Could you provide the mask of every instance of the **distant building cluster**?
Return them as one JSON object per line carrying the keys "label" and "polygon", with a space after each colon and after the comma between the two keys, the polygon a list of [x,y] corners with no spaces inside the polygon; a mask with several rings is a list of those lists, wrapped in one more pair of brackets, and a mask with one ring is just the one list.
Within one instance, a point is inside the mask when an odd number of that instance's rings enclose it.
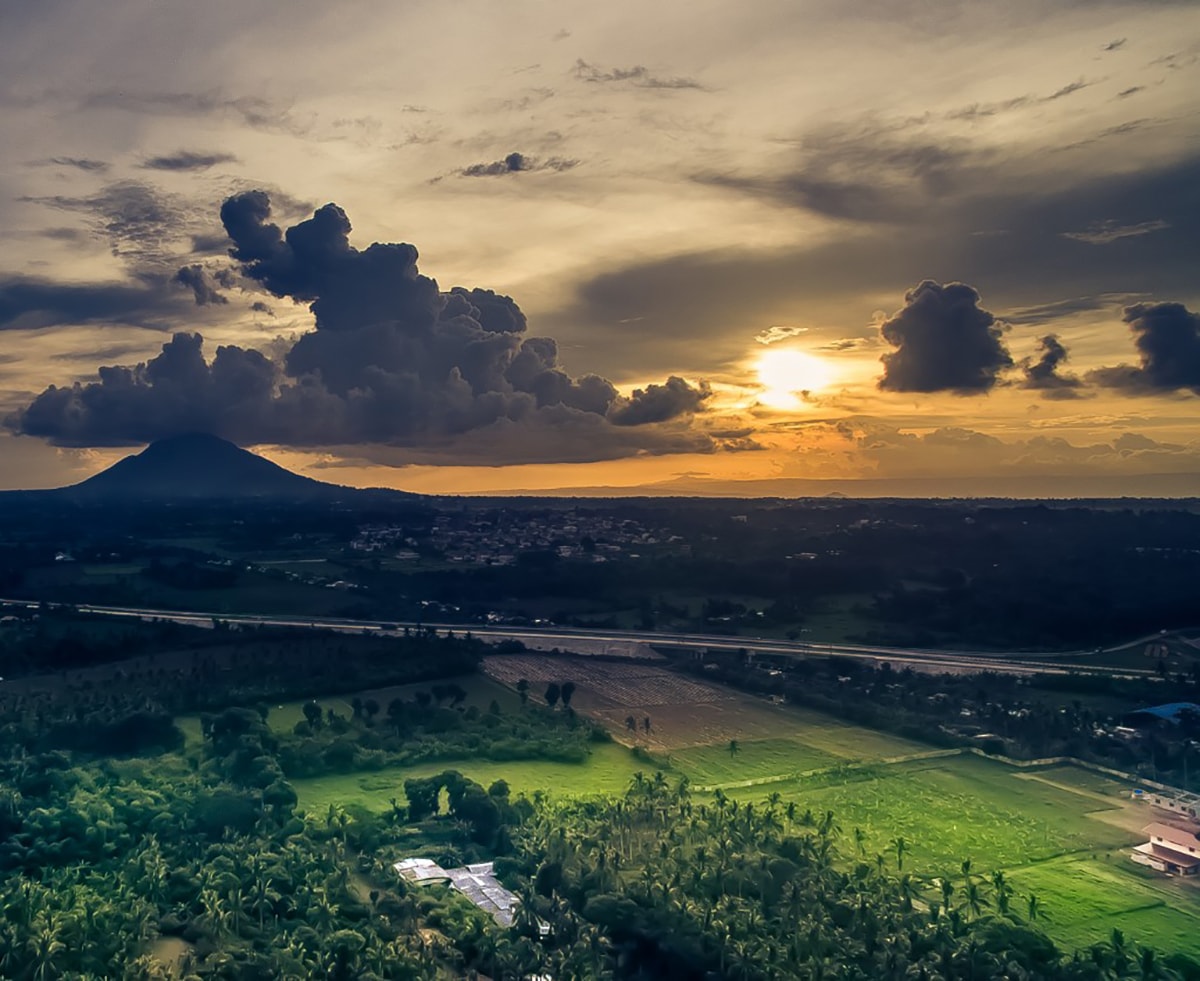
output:
{"label": "distant building cluster", "polygon": [[581,509],[569,509],[541,512],[522,510],[499,509],[481,512],[474,510],[439,514],[426,530],[396,525],[372,525],[361,527],[349,546],[359,552],[385,554],[398,560],[414,560],[425,554],[439,555],[446,561],[482,565],[510,565],[521,552],[549,551],[561,558],[600,562],[617,555],[635,558],[647,550],[689,551],[684,538],[667,530],[648,528],[637,520]]}

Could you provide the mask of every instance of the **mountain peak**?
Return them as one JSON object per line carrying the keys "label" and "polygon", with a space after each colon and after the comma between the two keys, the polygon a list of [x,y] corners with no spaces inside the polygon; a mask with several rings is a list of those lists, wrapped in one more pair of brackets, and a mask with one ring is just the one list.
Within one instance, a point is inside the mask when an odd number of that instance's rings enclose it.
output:
{"label": "mountain peak", "polygon": [[139,453],[127,457],[93,477],[63,490],[72,496],[93,498],[116,497],[127,499],[221,499],[255,497],[309,498],[341,491],[339,487],[298,475],[225,439],[207,433],[195,432],[159,439]]}

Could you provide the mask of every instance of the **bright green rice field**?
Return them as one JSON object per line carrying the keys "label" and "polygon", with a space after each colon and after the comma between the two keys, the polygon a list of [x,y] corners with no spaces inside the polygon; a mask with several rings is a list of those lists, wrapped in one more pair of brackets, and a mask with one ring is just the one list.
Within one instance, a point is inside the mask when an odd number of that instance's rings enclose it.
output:
{"label": "bright green rice field", "polygon": [[[969,755],[881,762],[927,748],[809,712],[779,712],[780,729],[773,737],[738,739],[738,752],[730,754],[728,743],[672,749],[669,754],[647,759],[618,744],[596,744],[587,763],[575,765],[545,761],[499,762],[466,759],[294,781],[301,806],[321,815],[331,803],[385,810],[391,797],[403,800],[403,780],[455,768],[485,786],[503,777],[515,793],[583,796],[621,792],[638,770],[648,774],[664,766],[670,779],[686,775],[695,788],[721,786],[729,796],[757,802],[777,793],[783,807],[794,800],[798,817],[809,809],[818,818],[830,809],[840,829],[839,848],[847,860],[875,861],[882,854],[889,869],[896,871],[896,838],[905,838],[904,870],[928,884],[930,899],[936,895],[935,879],[944,876],[961,883],[963,861],[970,858],[972,874],[988,885],[995,870],[1002,869],[1014,889],[1011,908],[1025,914],[1032,893],[1044,915],[1038,922],[1066,950],[1108,940],[1114,927],[1122,930],[1134,951],[1139,943],[1200,958],[1200,889],[1197,884],[1151,873],[1128,860],[1129,846],[1141,840],[1137,828],[1155,818],[1129,801],[1129,785],[1069,765],[1028,772]],[[516,694],[482,677],[459,680],[469,693],[467,703],[485,708],[494,697],[506,713],[520,710]],[[301,702],[271,708],[270,725],[289,730],[302,717]],[[369,693],[384,707],[389,699],[424,685]],[[349,699],[331,698],[321,704],[348,714]]]}

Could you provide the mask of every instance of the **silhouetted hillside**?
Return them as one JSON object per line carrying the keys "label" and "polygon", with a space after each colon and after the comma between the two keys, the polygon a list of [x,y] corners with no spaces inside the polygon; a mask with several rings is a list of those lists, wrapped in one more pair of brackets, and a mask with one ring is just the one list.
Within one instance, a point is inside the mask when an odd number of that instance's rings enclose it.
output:
{"label": "silhouetted hillside", "polygon": [[176,499],[274,497],[293,499],[322,497],[345,494],[348,489],[301,476],[216,436],[194,433],[158,440],[138,454],[127,457],[93,477],[58,492],[72,498],[93,500],[109,498],[134,499]]}

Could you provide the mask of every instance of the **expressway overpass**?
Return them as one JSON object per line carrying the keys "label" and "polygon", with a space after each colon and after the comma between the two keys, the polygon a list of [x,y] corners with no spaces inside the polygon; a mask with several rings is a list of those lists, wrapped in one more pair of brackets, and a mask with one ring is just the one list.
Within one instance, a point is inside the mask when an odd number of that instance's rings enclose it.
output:
{"label": "expressway overpass", "polygon": [[[460,633],[471,632],[482,639],[517,640],[534,649],[570,650],[573,643],[645,644],[661,649],[734,653],[744,651],[754,655],[796,658],[838,656],[922,671],[962,673],[986,671],[1020,675],[1078,673],[1127,677],[1155,677],[1154,670],[1110,667],[1072,663],[1076,659],[1098,653],[1094,650],[1060,653],[956,651],[800,641],[700,633],[670,633],[549,626],[541,627],[442,622],[399,623],[388,621],[286,615],[195,612],[74,603],[73,608],[85,613],[145,620],[159,620],[210,628],[218,622],[251,626],[277,626],[359,632],[366,630],[395,633],[406,628],[423,628]],[[0,604],[35,609],[41,605],[38,601],[0,599]],[[1113,651],[1160,638],[1156,635],[1107,649]]]}

